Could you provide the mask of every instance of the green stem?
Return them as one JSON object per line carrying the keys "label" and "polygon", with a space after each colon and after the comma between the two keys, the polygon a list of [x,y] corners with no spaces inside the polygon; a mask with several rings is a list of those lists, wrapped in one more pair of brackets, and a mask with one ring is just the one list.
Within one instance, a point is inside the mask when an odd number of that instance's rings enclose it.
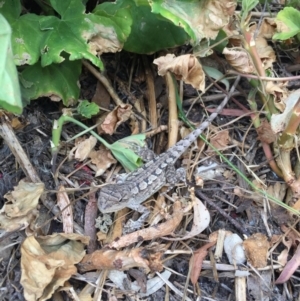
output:
{"label": "green stem", "polygon": [[71,122],[79,126],[87,131],[90,131],[91,135],[92,135],[106,147],[106,148],[111,149],[111,145],[108,143],[100,136],[95,132],[89,129],[89,127],[72,117],[67,115],[62,115],[58,120],[54,122],[52,133],[52,144],[53,142],[52,149],[52,153],[56,153],[58,150],[63,125],[67,122]]}

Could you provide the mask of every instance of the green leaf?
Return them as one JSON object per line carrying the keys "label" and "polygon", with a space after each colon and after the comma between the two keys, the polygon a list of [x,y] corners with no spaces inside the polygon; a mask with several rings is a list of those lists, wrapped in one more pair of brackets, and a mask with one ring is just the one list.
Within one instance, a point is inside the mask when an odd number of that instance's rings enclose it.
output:
{"label": "green leaf", "polygon": [[[53,64],[43,68],[39,62],[35,65],[26,67],[21,74],[22,78],[21,84],[22,92],[22,96],[28,101],[42,96],[46,96],[55,101],[62,99],[65,105],[71,105],[77,102],[80,90],[77,84],[77,81],[81,72],[81,61],[72,61],[66,60],[60,64]],[[26,83],[26,86],[23,84]]]}
{"label": "green leaf", "polygon": [[274,34],[272,39],[284,40],[288,39],[300,33],[300,12],[292,7],[285,7],[284,9],[277,14],[276,20],[277,24],[279,22],[283,24],[283,26],[280,26],[282,32]]}
{"label": "green leaf", "polygon": [[235,6],[235,1],[227,2],[226,3],[232,6],[221,5],[223,1],[217,1],[181,0],[153,0],[149,1],[152,8],[152,12],[160,15],[169,20],[177,26],[182,27],[189,36],[190,36],[193,47],[199,45],[201,40],[206,39],[214,39],[217,37],[219,30],[228,24],[230,16],[230,8]]}
{"label": "green leaf", "polygon": [[7,19],[11,26],[13,34],[12,37],[12,45],[14,56],[14,60],[16,65],[22,65],[27,64],[31,65],[35,64],[38,60],[40,56],[40,44],[42,40],[43,35],[40,29],[39,22],[43,17],[32,14],[26,14],[20,17],[21,9],[20,0],[11,0],[9,1],[4,1],[3,6],[0,5],[0,11]]}
{"label": "green leaf", "polygon": [[90,103],[89,101],[85,100],[84,100],[80,102],[77,108],[78,113],[87,118],[91,118],[94,115],[98,114],[100,110],[99,106],[98,105],[94,103]]}
{"label": "green leaf", "polygon": [[124,0],[124,4],[128,5],[132,14],[133,22],[130,35],[124,45],[124,49],[128,51],[143,54],[152,53],[160,50],[185,44],[189,39],[184,30],[158,15],[151,12],[151,7],[146,3],[138,6],[131,0]]}
{"label": "green leaf", "polygon": [[16,67],[14,63],[13,58],[11,43],[11,29],[8,23],[4,17],[0,13],[0,83],[1,87],[0,92],[0,107],[10,112],[18,114],[22,114],[23,107],[21,99],[19,83]]}
{"label": "green leaf", "polygon": [[122,0],[114,2],[105,2],[97,6],[96,7],[93,12],[93,16],[92,20],[97,23],[101,22],[103,29],[98,35],[103,41],[107,40],[105,44],[107,49],[104,49],[104,52],[115,52],[121,50],[123,47],[124,42],[125,42],[130,34],[133,20],[132,17],[131,8],[128,4],[126,0]]}
{"label": "green leaf", "polygon": [[[214,50],[218,51],[218,52],[222,53],[224,49],[227,45],[228,44],[228,40],[227,35],[224,30],[220,30],[216,38],[211,40],[210,43],[210,45],[212,45]],[[216,46],[213,45],[217,44],[216,45]]]}
{"label": "green leaf", "polygon": [[256,7],[259,2],[258,0],[242,0],[242,20],[246,20],[246,19],[253,8]]}
{"label": "green leaf", "polygon": [[[217,81],[219,81],[225,85],[227,91],[228,89],[229,91],[229,82],[228,80],[224,78],[224,74],[221,73],[218,69],[207,66],[202,65],[203,70],[211,77]],[[221,79],[222,78],[224,79]]]}
{"label": "green leaf", "polygon": [[139,134],[137,135],[133,135],[119,140],[112,144],[109,148],[112,152],[115,157],[122,165],[127,171],[132,171],[136,169],[141,166],[143,162],[142,161],[140,157],[133,151],[137,149],[145,146],[145,135],[143,134]]}
{"label": "green leaf", "polygon": [[86,59],[90,61],[101,69],[103,69],[103,65],[100,59],[95,56],[95,50],[91,50],[86,41],[97,33],[101,27],[101,24],[94,24],[90,19],[90,15],[84,14],[85,8],[81,1],[82,0],[51,0],[52,7],[61,17],[51,16],[43,17],[40,21],[40,27],[44,34],[42,44],[42,49],[41,62],[42,66],[47,66],[54,63],[62,63],[65,59],[65,55],[62,53],[68,53],[70,61],[82,59]]}

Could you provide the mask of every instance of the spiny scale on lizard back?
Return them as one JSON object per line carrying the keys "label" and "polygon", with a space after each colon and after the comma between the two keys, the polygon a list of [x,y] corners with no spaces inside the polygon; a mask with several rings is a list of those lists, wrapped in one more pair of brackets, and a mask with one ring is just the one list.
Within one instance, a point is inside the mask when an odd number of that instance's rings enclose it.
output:
{"label": "spiny scale on lizard back", "polygon": [[226,103],[227,103],[227,99],[224,99],[216,109],[214,113],[213,113],[197,128],[189,134],[184,138],[176,143],[176,144],[166,151],[169,155],[173,158],[174,162],[185,152],[188,148],[202,133],[210,124],[222,110]]}

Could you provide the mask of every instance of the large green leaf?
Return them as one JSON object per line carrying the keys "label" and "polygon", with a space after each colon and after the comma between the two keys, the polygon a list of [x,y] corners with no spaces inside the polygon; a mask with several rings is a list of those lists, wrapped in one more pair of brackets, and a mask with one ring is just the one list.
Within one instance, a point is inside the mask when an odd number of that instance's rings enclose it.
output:
{"label": "large green leaf", "polygon": [[198,45],[202,39],[215,39],[217,36],[220,29],[227,25],[234,10],[236,4],[236,0],[220,0],[210,1],[188,0],[149,0],[153,13],[159,14],[172,22],[177,26],[182,27],[190,37],[193,45]]}
{"label": "large green leaf", "polygon": [[19,114],[22,112],[23,107],[20,94],[20,90],[17,71],[14,63],[13,58],[11,43],[11,29],[8,23],[0,13],[0,88],[0,107],[8,111]]}
{"label": "large green leaf", "polygon": [[65,105],[71,105],[77,102],[79,95],[79,89],[77,81],[81,72],[81,61],[72,61],[66,60],[60,64],[52,64],[46,67],[41,67],[40,63],[27,67],[21,74],[22,92],[23,97],[27,100],[35,99],[42,96],[46,96],[55,101],[62,99]]}
{"label": "large green leaf", "polygon": [[3,2],[2,7],[0,4],[0,13],[2,13],[9,23],[12,29],[13,35],[12,41],[12,45],[14,56],[14,60],[16,65],[22,65],[27,64],[31,65],[36,63],[40,56],[40,44],[42,40],[43,35],[40,29],[39,21],[44,17],[33,14],[27,14],[20,16],[21,10],[20,0],[10,0]]}
{"label": "large green leaf", "polygon": [[[124,49],[131,52],[140,53],[152,53],[162,49],[164,49],[181,45],[187,42],[189,38],[183,30],[162,17],[155,14],[151,13],[151,8],[147,2],[143,1],[139,2],[136,6],[135,1],[129,0],[120,0],[115,2],[109,3],[107,2],[100,5],[95,9],[94,13],[98,15],[110,17],[117,21],[122,16],[126,16],[123,12],[124,9],[129,12],[133,21],[131,28],[131,31],[126,31],[127,35],[130,34],[127,40],[123,39],[124,43]],[[124,26],[120,21],[124,22],[125,20],[121,19],[118,24],[124,31]]]}
{"label": "large green leaf", "polygon": [[[131,8],[128,4],[126,0],[122,0],[111,3],[112,2],[105,2],[99,5],[95,8],[91,17],[91,20],[97,23],[101,22],[103,29],[99,32],[97,36],[104,41],[106,40],[106,43],[102,46],[103,52],[113,52],[120,51],[123,47],[124,42],[126,41],[131,31],[132,21],[133,23]],[[108,42],[112,42],[109,44]]]}
{"label": "large green leaf", "polygon": [[285,7],[284,9],[277,14],[276,20],[277,26],[277,30],[278,30],[282,31],[274,34],[273,39],[285,40],[290,38],[300,33],[300,12],[292,7]]}
{"label": "large green leaf", "polygon": [[62,63],[65,59],[64,53],[69,53],[69,60],[77,60],[85,58],[91,61],[95,65],[102,69],[103,69],[103,65],[100,59],[98,59],[89,47],[86,41],[89,37],[93,36],[98,31],[94,23],[89,19],[89,15],[84,14],[85,8],[80,0],[51,0],[52,7],[61,17],[51,16],[44,17],[40,21],[40,27],[44,34],[42,44],[42,51],[41,62],[42,66],[47,66],[53,63]]}

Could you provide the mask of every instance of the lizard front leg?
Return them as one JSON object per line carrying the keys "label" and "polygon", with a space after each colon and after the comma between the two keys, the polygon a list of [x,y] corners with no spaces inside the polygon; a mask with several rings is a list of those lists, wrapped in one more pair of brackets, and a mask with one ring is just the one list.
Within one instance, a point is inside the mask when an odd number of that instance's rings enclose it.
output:
{"label": "lizard front leg", "polygon": [[166,185],[167,183],[169,187],[168,191],[174,187],[177,183],[182,182],[186,183],[186,170],[183,168],[182,167],[177,169],[172,165],[169,166],[168,165],[165,171],[166,181]]}
{"label": "lizard front leg", "polygon": [[145,207],[140,204],[136,204],[133,202],[126,206],[131,209],[140,213],[141,213],[141,215],[138,220],[135,221],[131,219],[127,221],[127,222],[123,229],[123,233],[126,234],[132,232],[141,228],[148,217],[150,213],[150,211]]}

